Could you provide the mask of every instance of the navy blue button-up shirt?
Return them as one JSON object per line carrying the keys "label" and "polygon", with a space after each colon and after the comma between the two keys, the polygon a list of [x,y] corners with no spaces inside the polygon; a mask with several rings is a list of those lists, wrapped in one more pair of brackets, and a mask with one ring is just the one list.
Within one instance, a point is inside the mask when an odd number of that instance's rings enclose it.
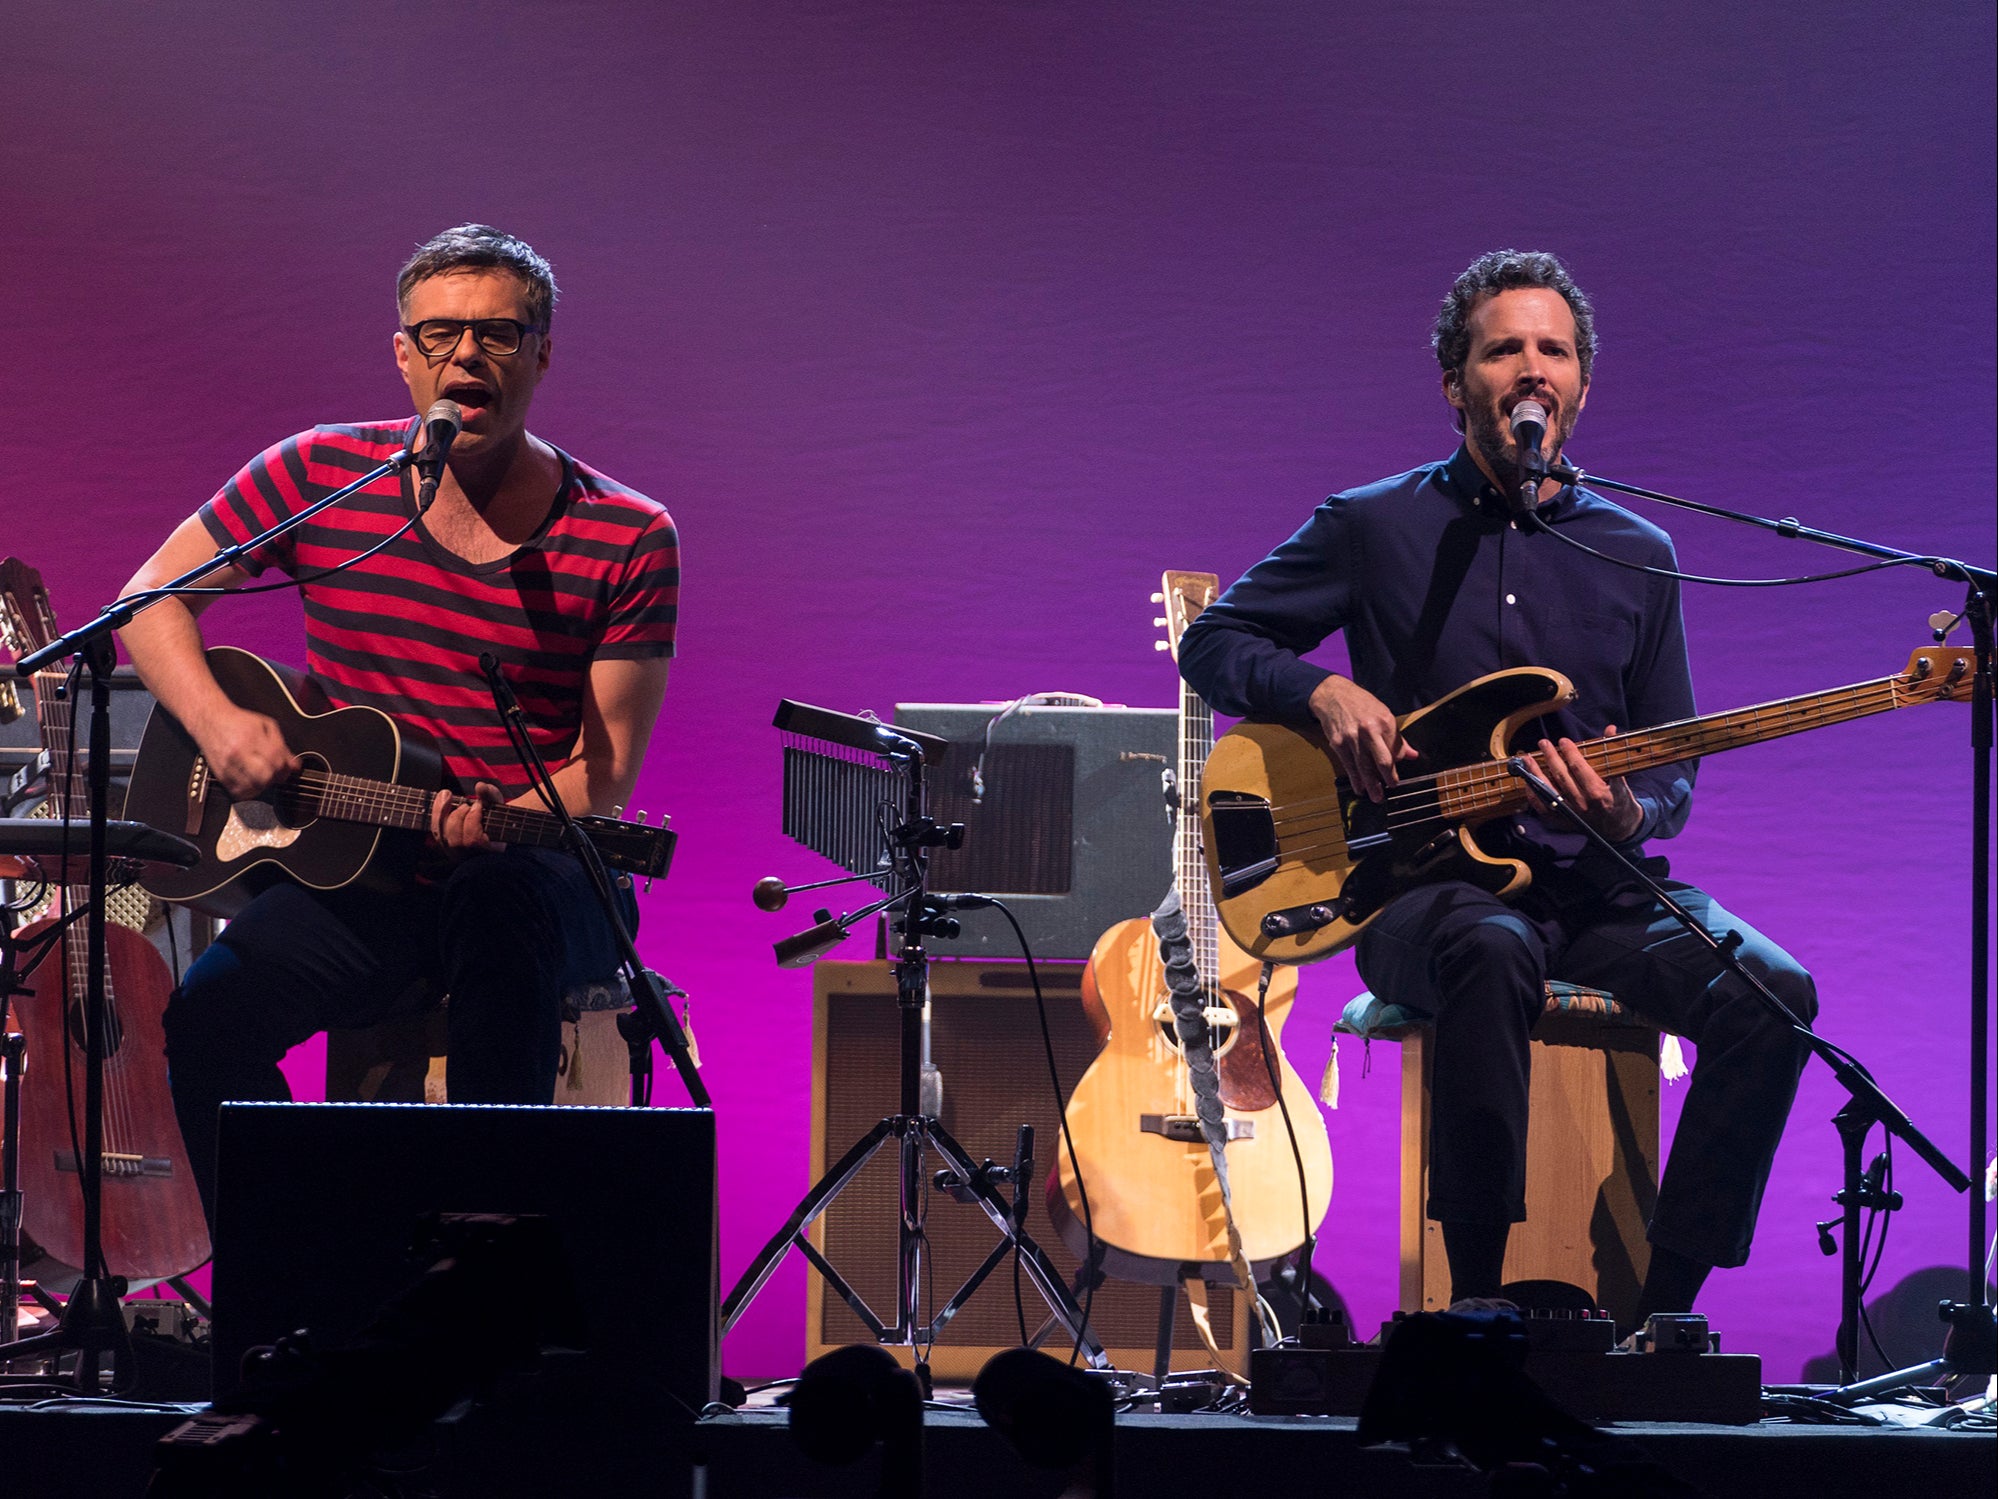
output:
{"label": "navy blue button-up shirt", "polygon": [[[1578,690],[1575,703],[1544,718],[1533,737],[1595,739],[1613,723],[1626,732],[1687,718],[1695,713],[1676,581],[1613,566],[1512,524],[1508,508],[1463,446],[1452,458],[1327,499],[1298,532],[1205,609],[1185,633],[1179,656],[1184,677],[1214,709],[1237,716],[1310,724],[1309,696],[1330,671],[1299,658],[1343,629],[1355,680],[1401,717],[1484,674],[1520,665],[1561,671]],[[1665,532],[1586,489],[1568,486],[1538,507],[1542,522],[1610,556],[1656,567],[1677,566]],[[1644,817],[1626,848],[1679,832],[1689,812],[1696,760],[1631,773],[1626,779]],[[1557,816],[1545,823],[1528,812],[1508,828],[1520,851],[1570,865],[1586,841]]]}

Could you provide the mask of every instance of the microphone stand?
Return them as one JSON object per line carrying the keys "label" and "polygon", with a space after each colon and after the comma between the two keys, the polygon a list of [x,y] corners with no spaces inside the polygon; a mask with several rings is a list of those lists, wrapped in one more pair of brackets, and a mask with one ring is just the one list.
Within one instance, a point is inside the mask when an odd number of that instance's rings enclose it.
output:
{"label": "microphone stand", "polygon": [[110,694],[117,653],[111,635],[148,607],[190,589],[202,579],[385,476],[401,472],[417,461],[413,449],[405,449],[343,488],[157,588],[112,603],[96,617],[17,661],[15,672],[25,679],[73,652],[80,655],[90,675],[89,747],[86,764],[90,868],[86,945],[84,1141],[79,1173],[83,1210],[83,1274],[68,1299],[56,1330],[8,1345],[9,1360],[47,1353],[77,1352],[76,1386],[85,1396],[100,1394],[99,1365],[104,1354],[112,1357],[111,1389],[127,1389],[133,1377],[129,1333],[120,1300],[128,1287],[123,1277],[111,1275],[102,1253],[103,1096],[107,1015],[106,996],[105,908],[110,751]]}
{"label": "microphone stand", "polygon": [[[1970,1065],[1969,1131],[1971,1170],[1980,1171],[1989,1155],[1990,1069],[1992,860],[1993,840],[1994,648],[1993,603],[1998,596],[1998,573],[1956,560],[1922,555],[1807,526],[1791,516],[1778,520],[1686,499],[1592,474],[1564,462],[1547,463],[1535,454],[1547,476],[1566,484],[1612,490],[1862,556],[1923,566],[1937,577],[1964,582],[1967,601],[1956,619],[1938,624],[1940,615],[1931,618],[1935,640],[1940,644],[1959,620],[1969,623],[1976,667],[1972,687],[1971,751],[1973,795],[1971,864]],[[1988,1231],[1987,1206],[1982,1191],[1968,1191],[1967,1300],[1989,1324],[1993,1314],[1985,1273]],[[1849,1240],[1854,1230],[1849,1217],[1845,1231]]]}
{"label": "microphone stand", "polygon": [[637,1013],[629,1026],[621,1016],[618,1029],[633,1052],[633,1089],[636,1096],[649,1069],[650,1043],[656,1037],[669,1054],[695,1108],[713,1111],[713,1101],[694,1063],[684,1030],[654,976],[643,964],[617,903],[613,882],[592,841],[568,810],[526,728],[517,698],[492,653],[481,653],[480,662],[501,719],[540,796],[561,825],[564,846],[584,867],[621,957],[621,968]]}
{"label": "microphone stand", "polygon": [[1859,1218],[1862,1206],[1879,1206],[1882,1193],[1869,1191],[1861,1161],[1866,1137],[1876,1122],[1901,1138],[1955,1190],[1966,1191],[1970,1179],[1933,1144],[1881,1090],[1865,1067],[1817,1035],[1738,957],[1741,935],[1732,930],[1716,938],[1670,894],[1589,823],[1551,785],[1532,770],[1521,755],[1505,760],[1505,768],[1587,837],[1750,990],[1759,1004],[1804,1040],[1811,1052],[1827,1065],[1849,1099],[1833,1118],[1843,1145],[1843,1187],[1835,1199],[1843,1209],[1843,1255],[1841,1279],[1841,1320],[1837,1337],[1842,1383],[1850,1383],[1856,1374],[1861,1280]]}

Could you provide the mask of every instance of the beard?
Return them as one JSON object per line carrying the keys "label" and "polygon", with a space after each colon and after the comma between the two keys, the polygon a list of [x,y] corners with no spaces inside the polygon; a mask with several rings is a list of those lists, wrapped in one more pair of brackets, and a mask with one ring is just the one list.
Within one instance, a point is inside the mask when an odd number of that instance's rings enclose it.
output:
{"label": "beard", "polygon": [[[1493,403],[1466,408],[1467,438],[1495,475],[1505,477],[1518,475],[1518,451],[1512,436],[1508,417]],[[1558,460],[1575,426],[1575,411],[1563,405],[1552,419],[1553,436],[1552,457]]]}

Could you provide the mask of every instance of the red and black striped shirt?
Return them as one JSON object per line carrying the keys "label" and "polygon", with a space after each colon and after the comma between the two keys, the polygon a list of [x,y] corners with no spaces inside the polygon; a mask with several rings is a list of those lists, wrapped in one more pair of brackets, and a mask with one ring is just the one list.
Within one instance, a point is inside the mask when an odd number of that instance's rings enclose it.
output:
{"label": "red and black striped shirt", "polygon": [[[494,652],[520,700],[531,737],[552,770],[569,760],[580,729],[584,679],[594,659],[665,657],[674,654],[679,571],[677,531],[662,505],[564,455],[561,489],[538,533],[510,555],[492,563],[470,564],[431,539],[421,522],[367,562],[302,586],[309,666],[336,704],[372,706],[431,734],[461,784],[490,779],[509,799],[527,789],[529,778],[507,740],[477,660],[482,651]],[[201,509],[202,521],[219,545],[236,544],[357,478],[408,445],[416,424],[408,421],[318,427],[280,442],[253,460]],[[386,476],[251,555],[244,564],[253,574],[271,566],[296,577],[333,567],[383,540],[411,517],[415,502],[408,477]]]}

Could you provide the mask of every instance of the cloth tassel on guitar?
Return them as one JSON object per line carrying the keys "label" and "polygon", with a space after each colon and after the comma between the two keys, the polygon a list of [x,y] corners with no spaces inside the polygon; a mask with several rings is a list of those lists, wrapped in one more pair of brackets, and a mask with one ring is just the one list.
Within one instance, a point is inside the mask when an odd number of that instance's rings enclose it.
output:
{"label": "cloth tassel on guitar", "polygon": [[1327,1108],[1335,1110],[1339,1107],[1340,1079],[1339,1068],[1339,1045],[1335,1035],[1332,1042],[1319,1093],[1320,1099]]}
{"label": "cloth tassel on guitar", "polygon": [[1660,1053],[1660,1070],[1662,1078],[1667,1082],[1678,1082],[1687,1077],[1689,1073],[1680,1037],[1667,1031],[1662,1035]]}

